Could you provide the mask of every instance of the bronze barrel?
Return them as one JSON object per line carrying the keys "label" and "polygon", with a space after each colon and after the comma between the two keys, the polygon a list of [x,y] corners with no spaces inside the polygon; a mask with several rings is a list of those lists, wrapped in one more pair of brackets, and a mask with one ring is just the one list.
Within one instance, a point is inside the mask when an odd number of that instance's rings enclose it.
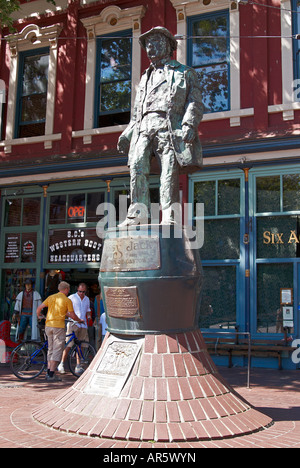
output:
{"label": "bronze barrel", "polygon": [[190,243],[184,227],[153,225],[142,225],[123,228],[111,228],[106,232],[100,269],[99,280],[102,292],[108,328],[111,333],[125,335],[138,335],[168,333],[176,333],[197,328],[200,308],[200,297],[203,277],[199,251],[190,248]]}

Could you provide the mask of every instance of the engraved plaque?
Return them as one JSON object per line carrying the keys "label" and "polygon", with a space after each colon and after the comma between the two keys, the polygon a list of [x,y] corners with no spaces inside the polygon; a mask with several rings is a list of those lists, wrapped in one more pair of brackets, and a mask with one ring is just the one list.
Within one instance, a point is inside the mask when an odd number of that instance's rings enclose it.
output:
{"label": "engraved plaque", "polygon": [[141,316],[139,310],[139,304],[136,286],[130,287],[109,287],[105,286],[104,290],[107,312],[110,317],[123,318],[140,318]]}
{"label": "engraved plaque", "polygon": [[102,395],[106,395],[112,397],[118,397],[122,390],[137,358],[145,338],[141,338],[133,341],[129,340],[124,340],[111,336],[108,340],[106,347],[103,351],[101,359],[96,369],[84,391],[84,393]]}
{"label": "engraved plaque", "polygon": [[123,237],[110,239],[109,238],[105,240],[101,264],[100,271],[138,271],[159,269],[161,267],[159,237],[143,237]]}

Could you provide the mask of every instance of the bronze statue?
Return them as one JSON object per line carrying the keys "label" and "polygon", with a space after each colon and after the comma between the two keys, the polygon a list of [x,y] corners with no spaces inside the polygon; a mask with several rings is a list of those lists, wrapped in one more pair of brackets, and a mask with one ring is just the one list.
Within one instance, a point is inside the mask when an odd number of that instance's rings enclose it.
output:
{"label": "bronze statue", "polygon": [[118,147],[119,152],[128,153],[128,166],[130,167],[131,201],[126,220],[119,226],[123,226],[147,223],[149,218],[150,199],[149,194],[149,178],[152,157],[156,156],[159,163],[161,172],[160,181],[160,201],[162,212],[162,224],[174,224],[174,213],[171,206],[179,202],[179,173],[192,173],[202,167],[202,151],[198,133],[198,127],[203,115],[203,108],[199,80],[194,70],[172,59],[173,54],[177,48],[177,40],[168,30],[162,27],[155,27],[141,36],[139,42],[146,51],[151,63],[149,67],[142,76],[138,89],[132,117],[128,126],[119,138]]}

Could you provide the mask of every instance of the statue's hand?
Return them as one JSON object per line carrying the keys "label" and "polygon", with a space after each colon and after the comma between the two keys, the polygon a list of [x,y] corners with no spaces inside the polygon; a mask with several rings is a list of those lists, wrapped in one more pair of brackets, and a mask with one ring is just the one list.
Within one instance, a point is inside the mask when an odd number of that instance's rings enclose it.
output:
{"label": "statue's hand", "polygon": [[192,143],[195,138],[195,133],[194,129],[189,127],[190,126],[184,125],[182,128],[182,137],[185,143]]}
{"label": "statue's hand", "polygon": [[119,152],[124,153],[128,153],[130,144],[130,142],[125,136],[121,135],[118,141],[118,143],[117,148]]}

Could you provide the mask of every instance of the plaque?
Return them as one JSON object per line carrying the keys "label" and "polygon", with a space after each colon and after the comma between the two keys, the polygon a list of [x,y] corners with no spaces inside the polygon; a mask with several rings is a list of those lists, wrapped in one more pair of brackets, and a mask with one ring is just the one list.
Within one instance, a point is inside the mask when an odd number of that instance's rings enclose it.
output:
{"label": "plaque", "polygon": [[115,397],[119,396],[126,382],[140,351],[145,338],[140,338],[132,341],[119,339],[113,336],[111,336],[108,340],[106,345],[103,351],[101,359],[95,371],[85,389],[84,393]]}
{"label": "plaque", "polygon": [[130,287],[109,287],[105,286],[104,290],[107,312],[110,317],[123,318],[140,318],[141,316],[139,310],[139,304],[136,286]]}
{"label": "plaque", "polygon": [[131,237],[109,238],[105,240],[101,264],[100,271],[139,271],[160,269],[161,265],[160,254],[159,237],[141,237]]}

